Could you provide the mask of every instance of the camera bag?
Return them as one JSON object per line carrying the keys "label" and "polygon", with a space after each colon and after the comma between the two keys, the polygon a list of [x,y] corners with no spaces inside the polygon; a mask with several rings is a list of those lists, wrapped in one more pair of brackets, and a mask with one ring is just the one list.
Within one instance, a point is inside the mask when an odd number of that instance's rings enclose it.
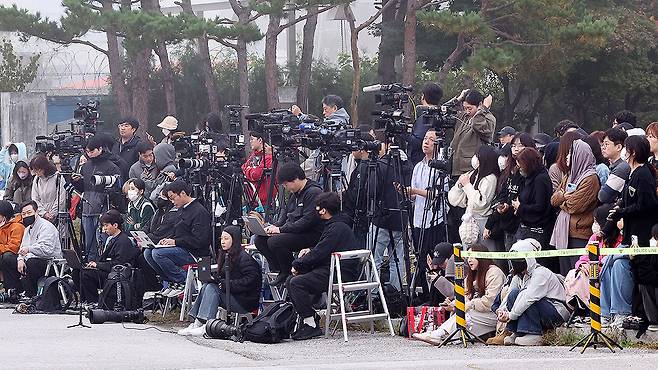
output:
{"label": "camera bag", "polygon": [[144,290],[142,285],[141,270],[130,267],[130,263],[125,265],[118,265],[114,266],[109,274],[105,284],[99,297],[98,307],[101,309],[125,311],[137,310],[142,308]]}
{"label": "camera bag", "polygon": [[[33,303],[32,303],[38,312],[52,313],[55,312],[63,312],[67,310],[75,300],[75,290],[69,277],[62,278],[51,276],[42,279],[42,285],[41,293],[33,299]],[[63,305],[62,301],[62,297],[59,289],[60,285],[67,299]]]}
{"label": "camera bag", "polygon": [[244,324],[242,328],[243,339],[249,341],[259,343],[278,343],[285,339],[289,338],[293,331],[296,323],[297,314],[291,302],[276,301],[263,310],[253,321]]}

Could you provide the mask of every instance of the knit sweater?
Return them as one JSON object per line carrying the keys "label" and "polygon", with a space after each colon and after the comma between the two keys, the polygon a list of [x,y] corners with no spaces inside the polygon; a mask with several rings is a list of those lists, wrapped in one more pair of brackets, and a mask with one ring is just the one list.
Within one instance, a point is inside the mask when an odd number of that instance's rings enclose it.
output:
{"label": "knit sweater", "polygon": [[492,213],[491,206],[496,194],[497,183],[497,179],[495,175],[491,174],[481,179],[477,189],[469,183],[462,187],[456,184],[451,188],[448,194],[448,200],[451,205],[457,207],[466,207],[466,213],[471,213],[475,217],[483,218]]}

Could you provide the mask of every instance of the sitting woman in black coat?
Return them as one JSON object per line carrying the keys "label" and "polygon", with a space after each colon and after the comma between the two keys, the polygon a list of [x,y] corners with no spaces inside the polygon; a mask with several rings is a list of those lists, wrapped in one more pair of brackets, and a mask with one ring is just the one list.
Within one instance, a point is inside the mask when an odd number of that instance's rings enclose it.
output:
{"label": "sitting woman in black coat", "polygon": [[[217,282],[204,283],[189,313],[194,320],[187,328],[179,330],[178,335],[202,336],[205,332],[205,321],[216,318],[219,306],[226,308],[229,303],[231,312],[249,312],[258,309],[262,282],[260,265],[241,247],[241,233],[239,228],[235,226],[227,226],[221,234],[221,249],[218,254],[219,276]],[[226,294],[228,284],[230,291],[230,295]]]}

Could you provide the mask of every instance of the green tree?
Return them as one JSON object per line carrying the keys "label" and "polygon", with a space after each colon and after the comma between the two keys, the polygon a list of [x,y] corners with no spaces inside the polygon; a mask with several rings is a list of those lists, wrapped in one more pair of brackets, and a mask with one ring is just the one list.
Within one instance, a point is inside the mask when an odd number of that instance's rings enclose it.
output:
{"label": "green tree", "polygon": [[24,90],[26,86],[36,78],[40,54],[34,55],[28,58],[18,56],[14,52],[14,48],[10,41],[4,39],[0,41],[0,55],[2,60],[0,62],[0,92],[19,92]]}

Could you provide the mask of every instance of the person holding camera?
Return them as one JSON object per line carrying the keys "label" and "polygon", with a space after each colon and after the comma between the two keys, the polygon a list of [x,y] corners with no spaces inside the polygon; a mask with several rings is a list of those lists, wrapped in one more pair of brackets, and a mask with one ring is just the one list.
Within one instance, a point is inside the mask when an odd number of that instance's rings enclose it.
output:
{"label": "person holding camera", "polygon": [[261,267],[241,245],[242,234],[239,227],[230,225],[225,227],[220,238],[220,249],[218,253],[218,275],[215,281],[204,283],[197,297],[188,314],[194,321],[188,327],[178,331],[179,335],[201,336],[205,334],[205,322],[216,318],[219,307],[230,308],[231,312],[245,313],[254,311],[258,309],[262,282]]}
{"label": "person holding camera", "polygon": [[119,141],[114,143],[111,151],[121,157],[126,162],[129,168],[130,167],[139,160],[139,154],[136,147],[143,141],[140,137],[136,135],[136,132],[139,127],[139,121],[133,117],[124,117],[117,126],[119,137]]}
{"label": "person holding camera", "polygon": [[73,184],[78,191],[83,193],[83,201],[81,222],[83,231],[86,256],[88,261],[97,260],[98,256],[101,237],[98,223],[100,215],[108,210],[110,203],[110,193],[119,194],[121,182],[120,169],[109,159],[110,155],[104,148],[104,138],[92,135],[87,141],[85,148],[86,155],[88,159],[82,166],[80,175],[73,174],[72,178]]}
{"label": "person holding camera", "polygon": [[17,258],[17,268],[19,273],[23,276],[22,283],[26,296],[31,297],[37,295],[37,284],[39,279],[44,276],[49,261],[52,259],[62,258],[60,239],[59,233],[56,227],[51,223],[39,216],[37,204],[33,200],[23,204],[21,208],[22,223],[25,227],[20,247]]}
{"label": "person holding camera", "polygon": [[[356,249],[357,245],[354,234],[347,223],[347,218],[340,214],[340,200],[338,194],[333,192],[325,192],[317,196],[315,200],[315,210],[325,226],[319,241],[315,246],[301,250],[292,264],[292,277],[287,280],[288,291],[294,307],[302,320],[301,324],[291,336],[292,340],[304,340],[313,338],[321,335],[322,331],[319,326],[319,317],[316,316],[313,304],[327,289],[329,282],[331,254],[335,252],[343,252]],[[355,260],[341,262],[342,282],[352,281],[357,278],[358,268]]]}
{"label": "person holding camera", "polygon": [[[268,194],[270,186],[271,176],[264,173],[266,169],[272,169],[272,152],[270,147],[264,143],[263,134],[257,131],[250,131],[250,144],[252,151],[241,167],[246,180],[250,182],[255,188],[254,194],[248,193],[249,199],[254,201],[253,207],[256,208],[259,202],[260,206],[265,207],[268,202]],[[274,190],[272,197],[276,197],[276,184]],[[255,200],[256,193],[260,202]]]}
{"label": "person holding camera", "polygon": [[198,258],[210,255],[211,233],[211,215],[197,199],[191,197],[188,184],[179,179],[166,186],[164,191],[169,199],[178,210],[178,222],[174,225],[173,237],[160,239],[156,247],[144,250],[144,257],[148,263],[164,281],[171,283],[165,295],[173,297],[181,293],[184,287],[187,272],[182,267],[196,262]]}
{"label": "person holding camera", "polygon": [[[351,173],[347,189],[343,191],[341,199],[343,212],[351,219],[351,225],[358,243],[359,248],[363,249],[367,248],[368,221],[367,214],[368,184],[368,160],[371,152],[365,150],[352,151],[352,156],[356,163],[356,168]],[[371,143],[375,141],[374,136],[367,131],[362,131],[361,136],[364,141]]]}
{"label": "person holding camera", "polygon": [[490,110],[493,98],[490,94],[486,98],[478,91],[473,89],[469,90],[462,90],[460,95],[455,100],[462,104],[463,110],[458,113],[457,121],[451,146],[453,152],[452,167],[452,176],[457,177],[471,170],[470,165],[471,159],[476,153],[480,146],[493,142],[496,119]]}
{"label": "person holding camera", "polygon": [[421,100],[421,105],[415,109],[420,112],[412,128],[412,132],[407,139],[407,153],[412,164],[416,164],[423,160],[425,156],[422,147],[425,135],[425,133],[432,127],[426,124],[426,117],[423,116],[427,112],[427,108],[437,109],[443,96],[443,90],[439,84],[432,82],[428,82],[423,86]]}
{"label": "person holding camera", "polygon": [[39,215],[49,221],[54,223],[60,211],[66,211],[67,194],[64,187],[64,179],[58,176],[55,165],[51,162],[43,155],[37,155],[31,160],[30,165],[35,176],[34,177],[31,192],[31,198],[37,203],[39,210]]}
{"label": "person holding camera", "polygon": [[79,271],[81,275],[79,281],[80,285],[79,289],[81,302],[97,303],[99,297],[98,290],[104,286],[108,276],[114,266],[129,264],[133,267],[137,267],[137,259],[140,253],[139,249],[132,242],[128,234],[123,231],[124,220],[120,213],[115,210],[109,210],[100,217],[100,223],[103,231],[108,237],[107,241],[102,254],[98,259],[89,261],[83,270]]}
{"label": "person holding camera", "polygon": [[257,236],[254,242],[255,246],[267,260],[271,270],[279,273],[278,277],[269,284],[275,286],[284,283],[290,274],[293,260],[293,253],[315,245],[319,239],[323,229],[322,224],[315,209],[315,199],[323,190],[317,182],[306,178],[305,173],[299,165],[288,161],[280,166],[277,173],[277,180],[291,195],[280,211],[278,218],[274,224],[266,227],[267,236]]}

